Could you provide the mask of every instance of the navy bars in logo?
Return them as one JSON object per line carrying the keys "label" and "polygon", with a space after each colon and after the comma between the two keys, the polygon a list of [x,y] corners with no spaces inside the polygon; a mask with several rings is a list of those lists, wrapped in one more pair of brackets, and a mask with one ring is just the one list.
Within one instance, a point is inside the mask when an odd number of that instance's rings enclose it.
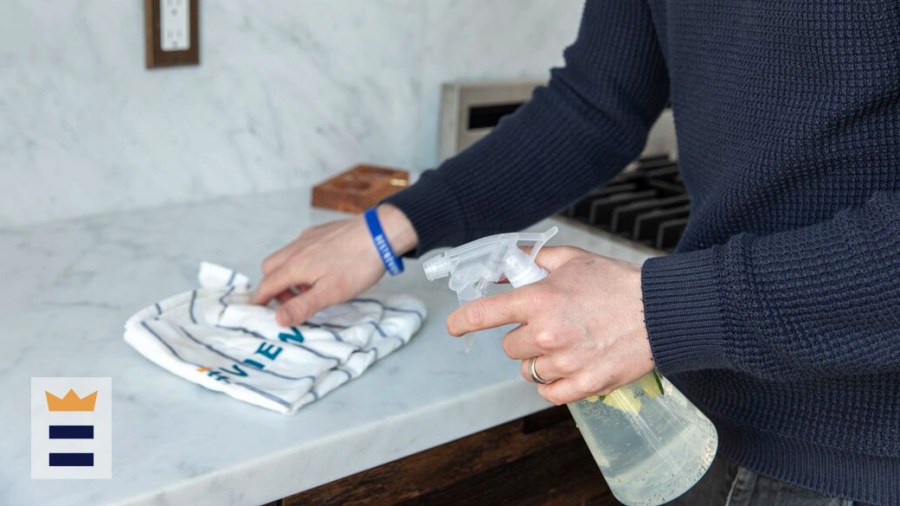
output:
{"label": "navy bars in logo", "polygon": [[[93,439],[94,435],[94,427],[91,425],[49,425],[49,439]],[[49,453],[49,466],[93,466],[94,457],[93,453]]]}
{"label": "navy bars in logo", "polygon": [[93,439],[94,435],[94,429],[93,425],[49,425],[49,439]]}

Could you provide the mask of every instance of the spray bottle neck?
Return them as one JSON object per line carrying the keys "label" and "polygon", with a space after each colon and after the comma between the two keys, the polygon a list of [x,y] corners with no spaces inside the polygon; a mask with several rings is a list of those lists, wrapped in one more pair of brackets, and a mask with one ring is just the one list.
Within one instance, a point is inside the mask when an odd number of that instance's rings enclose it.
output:
{"label": "spray bottle neck", "polygon": [[509,249],[504,259],[504,275],[512,286],[516,288],[536,282],[547,276],[548,272],[536,264],[531,257],[518,248],[514,247]]}

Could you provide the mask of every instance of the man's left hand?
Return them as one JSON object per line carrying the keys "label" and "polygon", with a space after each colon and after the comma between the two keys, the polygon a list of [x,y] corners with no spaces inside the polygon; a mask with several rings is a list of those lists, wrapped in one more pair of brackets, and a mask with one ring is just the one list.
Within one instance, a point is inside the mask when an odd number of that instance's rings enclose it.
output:
{"label": "man's left hand", "polygon": [[538,386],[539,393],[553,404],[564,404],[594,395],[604,395],[621,386],[638,379],[653,369],[654,363],[643,318],[640,266],[604,257],[573,247],[545,247],[538,256],[536,262],[551,273],[539,282],[493,296],[466,303],[448,316],[447,329],[454,336],[509,324],[520,324],[503,339],[503,347],[508,356],[522,361],[521,375],[531,382],[528,360],[536,356],[535,368],[539,377],[551,383]]}

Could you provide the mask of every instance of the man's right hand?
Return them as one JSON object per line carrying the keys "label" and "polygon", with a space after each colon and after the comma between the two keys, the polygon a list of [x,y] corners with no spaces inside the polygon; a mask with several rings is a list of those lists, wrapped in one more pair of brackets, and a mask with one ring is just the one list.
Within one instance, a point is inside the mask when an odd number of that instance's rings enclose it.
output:
{"label": "man's right hand", "polygon": [[[281,304],[276,313],[278,324],[285,326],[298,325],[323,308],[349,300],[377,282],[385,272],[384,266],[374,245],[363,216],[322,224],[303,231],[299,237],[265,259],[263,266],[264,276],[254,297],[254,303],[265,304],[274,298]],[[389,242],[398,256],[412,250],[417,244],[416,232],[402,211],[388,204],[378,206],[379,219]]]}

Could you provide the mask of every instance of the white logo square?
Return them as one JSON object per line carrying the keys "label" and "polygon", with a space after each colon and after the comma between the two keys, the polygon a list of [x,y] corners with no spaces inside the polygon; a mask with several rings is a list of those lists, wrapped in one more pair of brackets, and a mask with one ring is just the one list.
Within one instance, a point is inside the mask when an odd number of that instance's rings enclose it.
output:
{"label": "white logo square", "polygon": [[33,377],[31,383],[31,479],[111,479],[111,378],[73,377]]}

